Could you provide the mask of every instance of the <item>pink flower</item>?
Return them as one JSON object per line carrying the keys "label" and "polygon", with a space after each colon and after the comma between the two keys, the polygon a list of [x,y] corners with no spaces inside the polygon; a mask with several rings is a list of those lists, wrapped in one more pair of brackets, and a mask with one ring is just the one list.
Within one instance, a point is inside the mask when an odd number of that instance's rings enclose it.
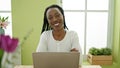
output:
{"label": "pink flower", "polygon": [[1,34],[0,37],[0,48],[6,51],[7,52],[11,52],[15,51],[16,48],[18,44],[19,40],[16,38],[10,38],[10,36]]}
{"label": "pink flower", "polygon": [[7,25],[8,27],[9,22],[5,21],[7,22],[0,22],[0,27],[4,28],[2,27],[6,28]]}
{"label": "pink flower", "polygon": [[7,28],[5,27],[9,24],[8,20],[8,17],[1,17],[0,15],[0,27],[3,28]]}

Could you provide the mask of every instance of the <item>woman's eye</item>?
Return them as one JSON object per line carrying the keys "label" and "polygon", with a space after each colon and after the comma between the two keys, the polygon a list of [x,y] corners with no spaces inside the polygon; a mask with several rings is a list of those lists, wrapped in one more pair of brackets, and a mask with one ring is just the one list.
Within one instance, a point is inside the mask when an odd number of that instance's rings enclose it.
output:
{"label": "woman's eye", "polygon": [[55,15],[55,17],[60,17],[60,14],[56,14],[58,15]]}
{"label": "woman's eye", "polygon": [[50,17],[48,19],[50,20],[54,17]]}

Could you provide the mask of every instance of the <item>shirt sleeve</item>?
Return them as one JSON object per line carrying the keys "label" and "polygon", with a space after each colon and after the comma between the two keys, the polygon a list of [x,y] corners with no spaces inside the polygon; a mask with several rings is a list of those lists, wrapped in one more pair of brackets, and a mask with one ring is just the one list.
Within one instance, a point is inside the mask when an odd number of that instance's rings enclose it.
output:
{"label": "shirt sleeve", "polygon": [[47,36],[46,32],[43,32],[40,37],[40,42],[39,40],[38,46],[36,50],[36,52],[47,52]]}
{"label": "shirt sleeve", "polygon": [[72,49],[75,48],[78,50],[79,50],[80,54],[80,59],[79,64],[82,65],[82,57],[83,59],[82,54],[82,50],[79,42],[79,38],[77,33],[75,32],[71,32],[73,33],[72,38]]}
{"label": "shirt sleeve", "polygon": [[72,44],[71,42],[72,46],[72,49],[75,48],[80,51],[80,47],[79,38],[76,32],[72,31],[74,32],[70,32],[74,34],[70,34],[73,36],[71,36],[72,40],[71,39]]}

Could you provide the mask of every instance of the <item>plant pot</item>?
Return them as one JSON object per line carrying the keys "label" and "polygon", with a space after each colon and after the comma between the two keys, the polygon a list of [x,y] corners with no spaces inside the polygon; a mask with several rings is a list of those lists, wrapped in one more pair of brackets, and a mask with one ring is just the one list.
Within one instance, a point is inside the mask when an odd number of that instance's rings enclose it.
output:
{"label": "plant pot", "polygon": [[5,34],[5,30],[1,27],[0,28],[0,34]]}
{"label": "plant pot", "polygon": [[95,56],[90,54],[89,53],[87,58],[90,64],[95,65],[112,65],[112,61],[113,63],[112,59],[112,55],[99,55]]}

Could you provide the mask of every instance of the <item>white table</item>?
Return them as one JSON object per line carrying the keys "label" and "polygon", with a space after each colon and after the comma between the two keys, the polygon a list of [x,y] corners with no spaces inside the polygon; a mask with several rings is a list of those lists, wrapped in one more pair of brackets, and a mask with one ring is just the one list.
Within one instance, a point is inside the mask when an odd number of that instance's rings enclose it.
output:
{"label": "white table", "polygon": [[[82,65],[84,66],[80,67],[81,68],[103,68],[99,65]],[[15,66],[15,68],[33,68],[33,66],[31,65],[19,65]]]}

